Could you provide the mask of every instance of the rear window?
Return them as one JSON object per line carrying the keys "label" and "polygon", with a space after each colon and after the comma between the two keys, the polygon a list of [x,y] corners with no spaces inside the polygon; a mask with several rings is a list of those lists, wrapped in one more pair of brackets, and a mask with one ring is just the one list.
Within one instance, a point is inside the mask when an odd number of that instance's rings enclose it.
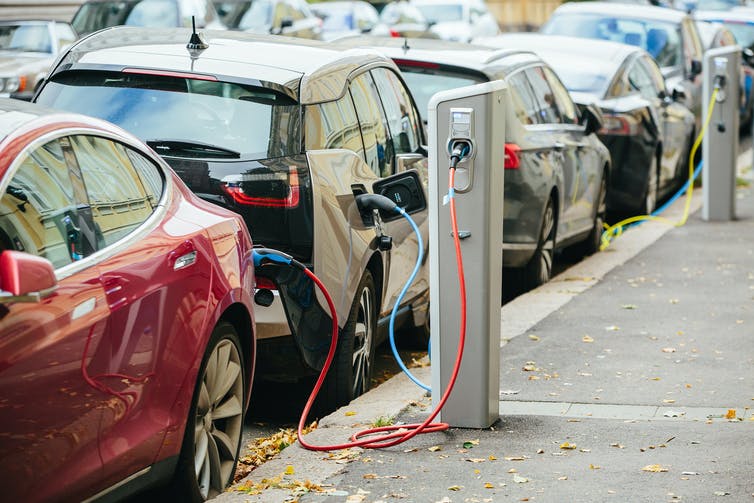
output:
{"label": "rear window", "polygon": [[37,101],[44,105],[97,117],[119,125],[149,144],[161,154],[179,157],[221,157],[251,159],[275,158],[300,153],[299,105],[289,96],[268,88],[180,77],[117,72],[71,71],[58,74],[38,96]]}
{"label": "rear window", "polygon": [[485,82],[489,80],[477,75],[447,72],[436,70],[429,70],[424,68],[399,65],[403,76],[406,83],[413,96],[423,120],[426,122],[428,118],[428,104],[431,97],[438,92],[476,84]]}

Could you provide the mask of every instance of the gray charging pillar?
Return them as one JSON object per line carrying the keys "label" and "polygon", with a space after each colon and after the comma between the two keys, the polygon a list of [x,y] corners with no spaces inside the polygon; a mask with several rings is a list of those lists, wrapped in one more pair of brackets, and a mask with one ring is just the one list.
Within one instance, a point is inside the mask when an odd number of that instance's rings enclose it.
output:
{"label": "gray charging pillar", "polygon": [[703,58],[703,120],[707,116],[711,95],[717,85],[719,89],[711,120],[703,139],[702,149],[703,157],[702,180],[703,197],[702,220],[727,221],[735,218],[735,189],[738,148],[740,93],[741,49],[737,45],[708,50]]}
{"label": "gray charging pillar", "polygon": [[460,162],[456,171],[455,190],[458,229],[461,242],[467,297],[466,338],[461,369],[451,394],[438,416],[439,420],[457,427],[486,428],[498,419],[499,385],[500,324],[502,260],[502,222],[503,204],[505,85],[502,80],[436,93],[429,102],[429,141],[430,269],[431,381],[433,406],[437,406],[445,391],[456,361],[460,330],[460,309],[459,284],[449,206],[447,202],[450,155],[449,146],[454,140],[469,141],[472,148],[468,156]]}

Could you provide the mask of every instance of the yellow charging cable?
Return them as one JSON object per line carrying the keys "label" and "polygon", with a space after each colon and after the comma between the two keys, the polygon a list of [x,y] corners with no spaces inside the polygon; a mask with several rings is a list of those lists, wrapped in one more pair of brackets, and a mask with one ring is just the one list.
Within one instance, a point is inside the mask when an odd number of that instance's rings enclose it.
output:
{"label": "yellow charging cable", "polygon": [[694,167],[693,160],[709,125],[716,102],[718,91],[717,85],[713,90],[710,100],[706,117],[700,132],[695,141],[690,152],[689,163],[689,181],[686,193],[686,198],[683,215],[679,221],[673,221],[667,218],[651,215],[641,215],[630,217],[610,226],[605,223],[605,230],[601,236],[600,250],[605,250],[610,244],[613,238],[621,235],[623,231],[623,227],[629,224],[642,221],[660,221],[676,227],[683,226],[687,221],[689,214],[693,191],[694,180]]}

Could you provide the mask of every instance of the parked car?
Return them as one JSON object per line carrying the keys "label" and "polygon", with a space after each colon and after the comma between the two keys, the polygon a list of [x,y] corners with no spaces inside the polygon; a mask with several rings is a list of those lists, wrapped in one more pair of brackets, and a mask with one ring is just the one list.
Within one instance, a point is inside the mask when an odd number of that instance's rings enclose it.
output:
{"label": "parked car", "polygon": [[609,40],[640,47],[648,52],[657,62],[670,88],[683,87],[686,98],[686,105],[694,113],[696,122],[695,131],[701,131],[702,90],[701,65],[704,49],[695,24],[689,15],[677,10],[651,6],[641,6],[604,2],[569,2],[558,7],[540,31],[546,34]]}
{"label": "parked car", "polygon": [[373,5],[363,0],[338,0],[314,3],[310,6],[315,15],[323,20],[321,38],[325,40],[332,40],[346,36],[358,35],[370,32],[380,22],[379,13]]}
{"label": "parked car", "polygon": [[75,31],[82,36],[107,27],[122,25],[159,28],[174,27],[192,27],[192,18],[197,28],[218,29],[224,28],[210,0],[157,0],[86,0],[75,13],[71,23]]}
{"label": "parked car", "polygon": [[49,20],[0,20],[0,97],[30,100],[39,84],[42,80],[60,51],[75,41],[77,36],[68,23]]}
{"label": "parked car", "polygon": [[221,15],[222,20],[229,29],[246,31],[254,33],[266,33],[312,39],[320,39],[323,23],[321,19],[314,14],[306,0],[216,0],[215,5]]}
{"label": "parked car", "polygon": [[254,371],[255,351],[252,244],[244,221],[236,214],[196,198],[155,153],[122,129],[93,118],[54,111],[16,100],[0,100],[0,346],[0,394],[3,398],[0,484],[4,500],[32,502],[122,498],[134,491],[173,479],[172,497],[180,501],[199,501],[219,494],[233,478]]}
{"label": "parked car", "polygon": [[411,4],[415,6],[431,24],[431,31],[443,39],[453,41],[468,42],[475,37],[482,36],[493,36],[499,33],[499,27],[497,21],[482,0],[411,0]]}
{"label": "parked car", "polygon": [[578,243],[589,253],[598,249],[605,213],[606,189],[610,174],[610,155],[594,133],[600,128],[598,113],[592,106],[583,114],[578,111],[565,88],[550,67],[533,53],[512,49],[504,50],[447,41],[415,40],[407,48],[399,40],[383,39],[342,39],[341,45],[372,45],[391,57],[401,70],[425,120],[427,116],[429,99],[437,92],[498,79],[505,80],[509,86],[509,103],[504,137],[505,159],[503,246],[503,266],[511,269],[508,278],[526,290],[550,280],[555,249]]}
{"label": "parked car", "polygon": [[[414,167],[426,172],[425,136],[420,117],[393,61],[373,51],[342,48],[316,41],[230,31],[204,33],[206,49],[186,49],[191,30],[156,30],[117,28],[80,41],[63,56],[37,96],[38,102],[94,115],[122,126],[153,146],[199,196],[242,214],[257,243],[286,252],[313,269],[335,299],[341,332],[336,359],[321,398],[322,410],[332,410],[368,389],[376,344],[389,314],[415,263],[417,240],[405,219],[373,224],[370,218],[360,218],[354,195],[373,192],[375,184]],[[331,330],[329,309],[306,278],[288,279],[264,285],[287,298],[300,299],[296,312],[288,303],[285,311],[278,295],[270,307],[256,310],[259,345],[258,374],[260,378],[290,381],[319,372],[329,347]],[[423,327],[427,318],[428,286],[425,269],[408,291],[396,327],[405,322]],[[413,216],[427,238],[427,210]],[[290,325],[286,315],[296,317]]]}
{"label": "parked car", "polygon": [[372,29],[371,34],[376,36],[395,37],[422,38],[438,38],[431,28],[431,24],[424,16],[419,9],[405,0],[398,0],[387,3],[382,9],[380,13],[380,24],[376,26]]}
{"label": "parked car", "polygon": [[734,42],[742,47],[742,68],[741,88],[743,92],[740,120],[740,127],[745,130],[750,129],[754,120],[754,98],[752,90],[754,79],[754,8],[739,8],[726,11],[715,11],[699,10],[694,13],[694,17],[697,21],[697,26],[707,23],[714,25],[722,25],[723,28],[716,31],[728,30],[725,36],[719,35],[711,40],[705,47],[719,47],[727,45],[731,45],[730,34],[733,34]]}
{"label": "parked car", "polygon": [[643,50],[637,47],[607,41],[537,34],[508,34],[488,39],[478,39],[479,43],[503,47],[521,47],[534,51],[554,69],[578,104],[597,103],[604,117],[604,123],[597,136],[610,149],[612,168],[607,199],[607,210],[618,213],[649,214],[655,209],[657,201],[678,187],[688,177],[688,159],[693,142],[694,116],[683,104],[685,100],[680,89],[669,89],[656,62]]}

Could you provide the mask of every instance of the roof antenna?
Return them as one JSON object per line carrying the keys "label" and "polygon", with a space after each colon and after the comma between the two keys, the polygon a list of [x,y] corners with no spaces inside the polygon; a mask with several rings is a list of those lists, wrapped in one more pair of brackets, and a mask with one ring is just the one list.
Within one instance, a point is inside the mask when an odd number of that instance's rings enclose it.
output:
{"label": "roof antenna", "polygon": [[187,44],[187,48],[191,54],[191,57],[194,58],[198,57],[200,53],[204,50],[208,48],[208,44],[204,42],[196,31],[195,22],[195,18],[196,17],[192,16],[192,34],[189,43]]}
{"label": "roof antenna", "polygon": [[408,44],[408,37],[405,37],[404,39],[404,43],[402,47],[404,54],[407,53],[410,48]]}

